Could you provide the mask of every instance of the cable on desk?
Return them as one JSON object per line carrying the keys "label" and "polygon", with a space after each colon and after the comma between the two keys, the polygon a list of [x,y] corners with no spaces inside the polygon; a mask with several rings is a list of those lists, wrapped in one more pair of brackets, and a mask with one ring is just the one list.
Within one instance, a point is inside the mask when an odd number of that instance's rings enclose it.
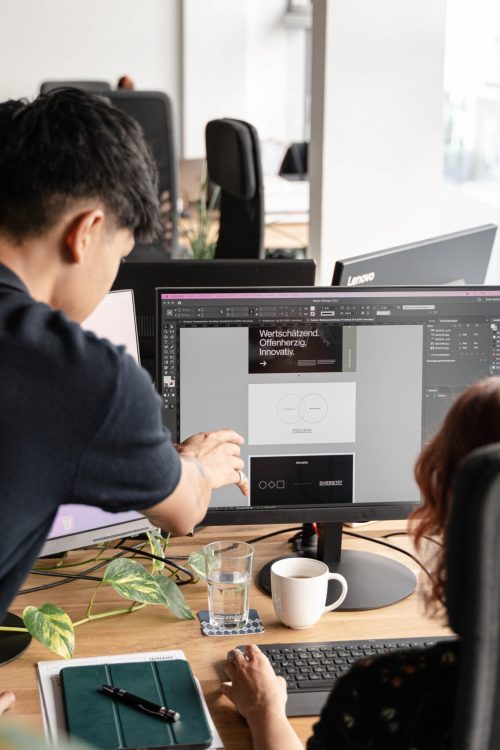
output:
{"label": "cable on desk", "polygon": [[[401,531],[397,532],[392,532],[382,535],[381,538],[386,539],[395,536],[410,536],[409,531]],[[431,536],[423,535],[422,538],[435,544],[440,547],[443,547],[443,543],[437,539]]]}
{"label": "cable on desk", "polygon": [[355,532],[347,531],[343,530],[343,534],[366,541],[382,545],[401,553],[411,558],[423,571],[429,578],[433,584],[434,582],[434,578],[432,574],[418,558],[410,552],[390,543],[378,538],[365,536]]}
{"label": "cable on desk", "polygon": [[[51,576],[57,575],[63,577],[62,579],[54,582],[26,589],[19,591],[17,595],[27,594],[45,590],[69,583],[75,580],[92,580],[100,582],[103,579],[95,577],[90,577],[89,574],[94,572],[104,566],[116,559],[124,556],[126,552],[120,551],[112,557],[104,559],[95,565],[89,568],[82,573],[77,574],[65,573],[56,573],[52,571],[34,570],[29,571],[34,575]],[[111,549],[117,549],[119,544],[115,544]]]}
{"label": "cable on desk", "polygon": [[[295,531],[302,531],[302,526],[298,527],[291,527],[276,531],[248,540],[247,541],[248,544],[253,544],[274,536]],[[291,539],[287,541],[291,542]]]}
{"label": "cable on desk", "polygon": [[149,559],[158,560],[173,567],[178,571],[189,577],[188,580],[183,580],[179,578],[176,572],[176,582],[178,586],[187,585],[196,582],[197,579],[193,572],[177,563],[171,558],[159,556],[141,549],[140,546],[133,546],[129,547],[121,544],[117,544],[116,548],[132,552],[136,555],[145,557]]}

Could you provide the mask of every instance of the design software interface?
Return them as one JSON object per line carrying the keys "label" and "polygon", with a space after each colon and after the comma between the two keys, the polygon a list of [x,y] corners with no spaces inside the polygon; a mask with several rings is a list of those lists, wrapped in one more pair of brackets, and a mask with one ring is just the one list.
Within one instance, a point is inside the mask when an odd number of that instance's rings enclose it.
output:
{"label": "design software interface", "polygon": [[242,452],[250,482],[250,498],[244,498],[235,486],[214,491],[211,508],[257,508],[304,507],[352,503],[417,503],[419,498],[412,467],[424,441],[437,429],[455,397],[477,379],[500,372],[500,290],[484,288],[452,290],[366,290],[359,292],[329,289],[201,292],[159,291],[160,372],[164,420],[175,438],[182,440],[198,431],[232,427],[246,437]]}

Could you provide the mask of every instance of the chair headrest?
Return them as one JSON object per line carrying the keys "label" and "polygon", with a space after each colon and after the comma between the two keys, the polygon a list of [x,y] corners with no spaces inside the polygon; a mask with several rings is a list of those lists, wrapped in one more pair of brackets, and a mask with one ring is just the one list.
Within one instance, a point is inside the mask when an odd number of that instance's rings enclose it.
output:
{"label": "chair headrest", "polygon": [[500,597],[500,546],[499,542],[500,526],[500,442],[476,450],[469,454],[458,468],[453,484],[453,501],[448,530],[448,541],[446,553],[446,564],[447,576],[445,588],[446,603],[450,626],[458,635],[464,635],[481,620],[481,613],[486,611]]}
{"label": "chair headrest", "polygon": [[243,200],[249,200],[255,195],[257,184],[254,162],[255,156],[255,139],[256,131],[250,124],[234,119],[225,118],[208,122],[205,131],[206,140],[207,168],[210,179],[223,190]]}

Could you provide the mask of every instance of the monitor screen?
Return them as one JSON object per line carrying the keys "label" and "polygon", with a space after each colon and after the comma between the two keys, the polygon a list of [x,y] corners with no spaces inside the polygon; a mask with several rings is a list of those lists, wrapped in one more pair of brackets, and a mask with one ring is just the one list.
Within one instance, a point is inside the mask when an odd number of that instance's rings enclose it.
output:
{"label": "monitor screen", "polygon": [[142,366],[155,378],[155,287],[221,287],[292,286],[313,285],[315,281],[315,261],[311,259],[299,260],[291,259],[190,260],[168,259],[161,262],[143,262],[125,261],[120,265],[118,273],[113,285],[113,289],[133,289],[136,308]]}
{"label": "monitor screen", "polygon": [[447,285],[482,284],[485,280],[497,228],[493,223],[422,241],[337,261],[335,265],[332,281],[333,286],[363,286],[411,284],[420,285]]}
{"label": "monitor screen", "polygon": [[437,429],[454,398],[472,382],[500,371],[498,328],[500,324],[500,288],[372,288],[360,290],[313,287],[298,289],[221,290],[158,290],[158,377],[163,403],[164,421],[178,441],[196,432],[231,426],[247,440],[241,451],[250,481],[250,497],[244,497],[234,485],[214,491],[206,522],[219,524],[230,523],[342,522],[405,518],[420,499],[412,468],[424,441]]}
{"label": "monitor screen", "polygon": [[[74,504],[60,506],[42,551],[41,555],[54,554],[81,547],[88,546],[121,537],[133,535],[150,529],[151,525],[144,516],[135,512],[109,513],[94,507]],[[139,355],[133,293],[130,289],[109,293],[87,319],[81,324],[83,329],[91,331],[101,338],[106,338],[114,344],[125,346],[127,352],[139,363]]]}

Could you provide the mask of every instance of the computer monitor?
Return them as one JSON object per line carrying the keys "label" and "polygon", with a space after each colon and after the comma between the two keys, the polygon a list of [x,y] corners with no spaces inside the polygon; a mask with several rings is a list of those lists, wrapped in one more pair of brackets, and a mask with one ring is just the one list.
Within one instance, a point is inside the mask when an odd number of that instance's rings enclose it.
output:
{"label": "computer monitor", "polygon": [[413,477],[413,465],[425,440],[437,429],[453,400],[472,382],[500,371],[500,287],[372,288],[361,289],[317,287],[241,290],[157,289],[159,388],[162,397],[164,421],[177,441],[202,430],[231,426],[244,436],[243,457],[250,482],[250,498],[244,498],[235,485],[215,490],[205,522],[216,525],[310,522],[325,524],[319,547],[319,556],[347,577],[349,588],[345,609],[371,608],[394,602],[412,592],[416,580],[409,569],[380,555],[341,550],[342,523],[405,518],[421,499]]}
{"label": "computer monitor", "polygon": [[284,259],[272,260],[268,259],[254,260],[180,260],[174,259],[161,262],[152,262],[142,263],[126,261],[121,264],[112,289],[132,289],[134,293],[137,316],[142,365],[154,376],[156,364],[155,359],[155,287],[220,287],[290,286],[313,285],[315,281],[315,263],[314,259],[296,260]]}
{"label": "computer monitor", "polygon": [[336,261],[332,281],[333,286],[362,286],[411,284],[418,285],[441,285],[480,284],[484,283],[497,228],[493,223],[458,232],[342,260]]}
{"label": "computer monitor", "polygon": [[[75,504],[61,506],[57,513],[47,539],[40,555],[58,554],[70,550],[140,533],[152,528],[148,520],[138,512],[110,513],[95,507]],[[116,345],[125,346],[127,352],[139,363],[139,355],[133,293],[130,289],[108,293],[92,314],[81,324],[84,329],[91,331],[101,338],[106,338]]]}

